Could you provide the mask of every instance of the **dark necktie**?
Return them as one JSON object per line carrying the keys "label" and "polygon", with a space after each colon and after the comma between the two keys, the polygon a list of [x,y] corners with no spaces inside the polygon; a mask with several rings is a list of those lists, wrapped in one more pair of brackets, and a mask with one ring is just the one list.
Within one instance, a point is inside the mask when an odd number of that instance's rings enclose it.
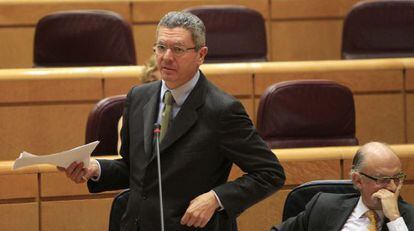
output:
{"label": "dark necktie", "polygon": [[164,98],[163,100],[164,106],[162,114],[161,122],[161,126],[160,139],[162,141],[168,129],[169,123],[171,119],[172,110],[173,98],[171,93],[168,89],[164,94]]}

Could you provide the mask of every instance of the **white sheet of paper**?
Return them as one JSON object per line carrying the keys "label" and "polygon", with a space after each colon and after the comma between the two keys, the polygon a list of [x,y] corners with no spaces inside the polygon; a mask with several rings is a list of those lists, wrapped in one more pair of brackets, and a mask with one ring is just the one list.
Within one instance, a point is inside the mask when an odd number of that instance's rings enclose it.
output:
{"label": "white sheet of paper", "polygon": [[23,151],[20,155],[15,161],[13,165],[13,170],[24,167],[39,164],[49,164],[67,168],[71,163],[75,161],[79,162],[83,162],[84,166],[88,166],[90,161],[90,156],[92,152],[96,147],[99,143],[99,140],[94,142],[77,147],[70,150],[48,155],[39,155],[41,156],[36,155]]}

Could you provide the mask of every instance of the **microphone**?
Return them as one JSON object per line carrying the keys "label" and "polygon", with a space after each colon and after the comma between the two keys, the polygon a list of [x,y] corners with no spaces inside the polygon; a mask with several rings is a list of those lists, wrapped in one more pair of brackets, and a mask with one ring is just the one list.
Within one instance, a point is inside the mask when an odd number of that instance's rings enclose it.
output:
{"label": "microphone", "polygon": [[160,127],[161,127],[159,123],[155,123],[153,132],[155,143],[155,152],[157,159],[158,180],[159,192],[160,209],[161,227],[161,231],[164,231],[164,219],[163,202],[162,191],[161,172],[160,152]]}

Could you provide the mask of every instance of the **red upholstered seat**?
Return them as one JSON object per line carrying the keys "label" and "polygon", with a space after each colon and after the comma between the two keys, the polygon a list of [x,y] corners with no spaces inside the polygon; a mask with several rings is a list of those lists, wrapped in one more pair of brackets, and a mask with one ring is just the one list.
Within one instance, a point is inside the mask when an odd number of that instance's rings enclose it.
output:
{"label": "red upholstered seat", "polygon": [[123,113],[124,104],[126,97],[125,95],[119,95],[117,96],[113,96],[103,99],[97,103],[93,109],[90,113],[88,118],[86,130],[85,141],[87,143],[99,140],[100,142],[96,149],[93,151],[92,155],[106,155],[117,154],[118,131],[117,126],[118,126],[118,122]]}
{"label": "red upholstered seat", "polygon": [[414,56],[414,1],[410,0],[377,0],[373,1],[363,1],[354,5],[346,17],[344,23],[342,45],[342,59],[386,58],[397,57],[410,57]]}
{"label": "red upholstered seat", "polygon": [[238,62],[261,61],[266,61],[267,49],[265,24],[262,15],[256,11],[242,6],[228,5],[215,5],[211,6],[202,6],[189,8],[185,10],[198,16],[203,22],[206,28],[206,42],[209,49],[205,62],[209,63],[226,62]]}
{"label": "red upholstered seat", "polygon": [[325,80],[296,80],[277,83],[269,87],[261,97],[258,111],[257,124],[257,128],[259,133],[271,148],[286,148],[305,147],[357,145],[358,141],[355,135],[355,115],[354,102],[352,93],[348,88],[333,81]]}
{"label": "red upholstered seat", "polygon": [[79,66],[134,65],[136,64],[135,50],[132,31],[130,25],[121,16],[114,12],[98,10],[81,10],[77,11],[63,11],[50,14],[40,19],[36,26],[34,44],[34,67],[56,67]]}

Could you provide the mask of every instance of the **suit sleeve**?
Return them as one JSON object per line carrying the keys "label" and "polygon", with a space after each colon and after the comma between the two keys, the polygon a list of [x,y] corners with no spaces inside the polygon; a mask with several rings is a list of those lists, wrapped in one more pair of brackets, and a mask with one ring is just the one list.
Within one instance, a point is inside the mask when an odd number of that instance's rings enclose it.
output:
{"label": "suit sleeve", "polygon": [[261,200],[270,195],[283,186],[285,179],[284,170],[275,155],[267,146],[258,134],[240,102],[234,100],[225,110],[221,112],[219,121],[219,128],[220,152],[239,167],[247,174],[231,182],[219,186],[213,189],[217,194],[227,213],[230,217],[235,217],[249,207]]}

